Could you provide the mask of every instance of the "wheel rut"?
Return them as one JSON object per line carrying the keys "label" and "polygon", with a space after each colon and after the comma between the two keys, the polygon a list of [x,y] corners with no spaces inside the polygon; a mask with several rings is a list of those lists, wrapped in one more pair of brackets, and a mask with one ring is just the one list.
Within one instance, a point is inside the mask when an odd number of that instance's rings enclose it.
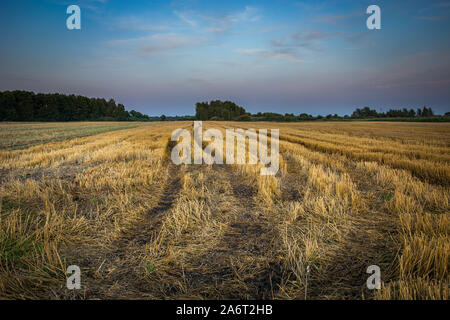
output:
{"label": "wheel rut", "polygon": [[158,234],[165,216],[169,214],[176,201],[182,187],[181,180],[181,168],[168,162],[167,180],[163,185],[159,199],[155,206],[150,209],[132,228],[125,230],[121,236],[108,247],[111,249],[98,253],[97,259],[86,261],[89,265],[85,273],[85,280],[87,291],[83,293],[83,299],[138,299],[153,298],[149,290],[143,286],[141,280],[142,274],[141,257],[146,245]]}
{"label": "wheel rut", "polygon": [[[224,213],[228,217],[216,217],[227,221],[224,232],[218,236],[217,245],[201,255],[191,259],[191,271],[184,272],[191,293],[206,299],[273,299],[282,278],[283,270],[282,264],[277,255],[276,242],[276,233],[262,206],[255,201],[258,187],[242,177],[229,166],[215,165],[209,174],[221,178],[221,183],[227,186],[226,197],[230,210]],[[181,296],[180,292],[174,292],[168,296],[175,298]],[[196,262],[199,268],[203,272],[197,272]],[[220,207],[217,203],[217,212]]]}

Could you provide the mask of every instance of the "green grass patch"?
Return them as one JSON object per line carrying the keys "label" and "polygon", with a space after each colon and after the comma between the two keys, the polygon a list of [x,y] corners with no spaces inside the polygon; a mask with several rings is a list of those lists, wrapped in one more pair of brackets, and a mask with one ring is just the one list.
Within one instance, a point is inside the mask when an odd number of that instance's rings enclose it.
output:
{"label": "green grass patch", "polygon": [[34,237],[21,238],[17,238],[12,236],[8,234],[3,231],[0,231],[0,257],[5,260],[16,263],[21,261],[23,258],[31,256],[36,252],[42,251],[42,245],[38,243]]}

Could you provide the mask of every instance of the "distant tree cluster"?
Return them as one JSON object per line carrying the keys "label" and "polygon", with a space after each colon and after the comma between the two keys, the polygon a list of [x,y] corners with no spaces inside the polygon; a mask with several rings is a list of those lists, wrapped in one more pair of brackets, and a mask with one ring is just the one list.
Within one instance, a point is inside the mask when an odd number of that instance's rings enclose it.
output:
{"label": "distant tree cluster", "polygon": [[102,98],[89,98],[81,96],[58,94],[36,94],[32,92],[22,91],[6,91],[0,93],[0,121],[46,121],[50,122],[55,121],[147,121],[151,119],[148,116],[134,110],[128,112],[122,104],[117,104],[112,98],[108,101]]}
{"label": "distant tree cluster", "polygon": [[[295,116],[294,114],[290,113],[291,114],[286,113],[285,115],[269,112],[265,112],[265,113],[258,112],[257,114],[251,116],[252,120],[255,121],[261,121],[282,122],[294,122],[299,121],[299,116]],[[305,117],[304,120],[309,120],[313,118],[311,115],[303,114],[301,115]]]}
{"label": "distant tree cluster", "polygon": [[196,120],[195,116],[169,116],[163,115],[159,117],[151,117],[151,120],[162,121],[194,121]]}
{"label": "distant tree cluster", "polygon": [[246,113],[245,109],[239,106],[232,102],[228,101],[223,102],[218,100],[209,102],[196,103],[196,119],[201,120],[220,120],[224,121],[235,120],[247,121],[251,120],[250,115]]}
{"label": "distant tree cluster", "polygon": [[433,117],[434,113],[432,109],[427,107],[423,107],[423,109],[418,108],[416,112],[414,109],[409,109],[409,110],[405,108],[396,110],[397,109],[391,109],[385,113],[379,113],[375,110],[368,108],[370,107],[366,107],[362,109],[357,109],[352,113],[352,118],[356,119],[377,118],[405,118],[428,117]]}
{"label": "distant tree cluster", "polygon": [[319,115],[315,116],[309,114],[303,113],[296,115],[292,113],[281,114],[269,112],[253,114],[249,113],[243,108],[238,106],[234,103],[229,101],[224,102],[218,101],[212,101],[209,103],[204,102],[196,104],[196,114],[195,119],[200,120],[225,121],[229,120],[238,121],[260,121],[283,122],[313,121],[322,120],[340,120],[363,119],[393,119],[397,118],[412,119],[421,119],[435,117],[432,109],[424,106],[423,109],[392,109],[385,113],[380,113],[375,110],[368,107],[361,108],[356,109],[351,116],[347,115],[342,117],[337,114],[330,114],[326,116]]}

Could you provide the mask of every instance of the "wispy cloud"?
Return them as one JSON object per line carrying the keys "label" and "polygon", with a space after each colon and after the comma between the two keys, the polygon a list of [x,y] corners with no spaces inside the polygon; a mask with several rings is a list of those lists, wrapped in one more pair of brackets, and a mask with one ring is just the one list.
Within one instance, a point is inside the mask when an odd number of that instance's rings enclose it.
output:
{"label": "wispy cloud", "polygon": [[192,27],[196,27],[198,24],[195,20],[189,17],[189,15],[192,15],[192,13],[186,13],[182,12],[174,11],[174,14],[180,19],[184,22]]}
{"label": "wispy cloud", "polygon": [[[402,65],[398,65],[392,70],[382,73],[378,72],[373,78],[372,82],[376,88],[382,89],[405,88],[417,87],[423,89],[424,86],[437,89],[438,88],[448,86],[450,83],[450,65],[437,65],[430,67],[422,67],[417,70],[418,62],[425,57],[436,59],[445,52],[433,52],[429,53],[425,52],[424,53],[411,56],[408,61]],[[416,68],[411,68],[412,64],[416,66]]]}
{"label": "wispy cloud", "polygon": [[313,31],[307,32],[301,31],[294,34],[292,36],[293,39],[299,41],[306,41],[322,39],[329,37],[329,36],[333,34],[325,32],[324,32],[320,30],[315,30]]}
{"label": "wispy cloud", "polygon": [[184,47],[196,44],[200,42],[200,39],[195,39],[188,37],[175,34],[156,34],[158,35],[151,36],[148,40],[150,44],[144,44],[138,48],[141,53],[150,53],[178,48]]}
{"label": "wispy cloud", "polygon": [[244,10],[244,11],[238,13],[234,15],[232,15],[232,19],[235,21],[247,21],[254,22],[259,21],[262,17],[258,8],[249,6],[246,6]]}
{"label": "wispy cloud", "polygon": [[369,36],[371,33],[370,31],[366,30],[366,31],[347,34],[346,33],[345,39],[354,44],[360,43],[365,41]]}
{"label": "wispy cloud", "polygon": [[164,52],[170,50],[189,46],[194,45],[200,43],[205,40],[202,39],[190,37],[174,33],[166,33],[162,34],[157,34],[145,37],[126,39],[113,40],[108,42],[109,45],[118,47],[127,48],[131,48],[135,50],[139,54],[144,55],[151,54],[159,52]]}
{"label": "wispy cloud", "polygon": [[232,25],[238,23],[242,23],[246,22],[250,23],[259,21],[262,17],[259,9],[255,7],[247,6],[242,10],[234,13],[221,16],[208,15],[199,13],[194,11],[174,11],[174,14],[181,20],[187,24],[192,27],[196,27],[203,28],[203,30],[216,33],[223,33],[231,29]]}
{"label": "wispy cloud", "polygon": [[442,2],[426,3],[429,5],[419,9],[416,13],[418,14],[414,16],[415,19],[424,21],[433,22],[447,20],[450,18],[450,1],[446,1]]}
{"label": "wispy cloud", "polygon": [[240,50],[236,50],[236,53],[243,55],[249,56],[253,56],[271,59],[285,60],[286,61],[298,63],[303,62],[305,62],[305,60],[299,59],[292,53],[287,51],[283,52],[279,51],[273,51],[262,49],[238,49]]}
{"label": "wispy cloud", "polygon": [[167,30],[170,28],[166,25],[162,25],[152,24],[148,23],[148,20],[144,18],[133,16],[129,16],[127,17],[123,17],[118,19],[118,20],[119,21],[114,24],[114,28],[122,30],[143,31],[158,31]]}
{"label": "wispy cloud", "polygon": [[447,2],[440,2],[435,4],[436,7],[443,8],[450,8],[450,1],[445,1]]}
{"label": "wispy cloud", "polygon": [[283,26],[270,26],[272,27],[267,27],[263,28],[258,31],[260,33],[269,33],[274,31],[278,31],[283,29],[287,27]]}
{"label": "wispy cloud", "polygon": [[445,19],[447,17],[441,16],[418,16],[417,19],[427,21],[437,21]]}
{"label": "wispy cloud", "polygon": [[55,3],[57,3],[61,5],[68,6],[74,4],[75,4],[79,5],[81,9],[86,9],[97,12],[98,13],[103,11],[103,7],[102,9],[101,6],[107,4],[108,0],[81,0],[76,3],[72,1],[67,1],[63,0],[63,1],[56,0]]}
{"label": "wispy cloud", "polygon": [[335,26],[341,26],[347,24],[349,20],[351,20],[357,17],[361,17],[364,15],[363,12],[350,12],[352,13],[344,14],[329,14],[317,16],[317,17],[312,20],[316,22],[324,23]]}
{"label": "wispy cloud", "polygon": [[339,32],[326,32],[319,30],[314,30],[312,31],[299,31],[292,34],[282,39],[272,40],[270,44],[274,47],[295,48],[307,48],[311,50],[318,51],[322,51],[321,46],[321,40],[328,39],[335,37],[343,33]]}

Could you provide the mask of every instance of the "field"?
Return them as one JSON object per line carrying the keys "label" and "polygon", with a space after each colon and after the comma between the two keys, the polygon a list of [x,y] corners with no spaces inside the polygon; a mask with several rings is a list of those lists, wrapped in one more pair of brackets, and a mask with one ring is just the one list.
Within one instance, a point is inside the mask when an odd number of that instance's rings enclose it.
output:
{"label": "field", "polygon": [[116,123],[112,122],[106,123],[96,122],[84,123],[74,123],[44,124],[40,123],[23,125],[24,124],[16,124],[12,123],[7,125],[0,125],[0,149],[23,149],[31,146],[48,142],[55,142],[75,138],[83,137],[101,133],[111,131],[134,127],[137,125],[130,123]]}
{"label": "field", "polygon": [[[408,299],[448,299],[448,267],[450,247],[449,209],[450,173],[450,123],[345,122],[277,123],[203,122],[203,128],[280,129],[280,169],[276,177],[259,175],[260,165],[173,165],[170,159],[172,131],[179,128],[193,129],[193,122],[141,123],[0,124],[0,298],[7,299]],[[370,264],[381,267],[382,289],[370,291],[366,288],[367,268]],[[66,268],[77,264],[81,269],[82,290],[66,289]]]}

